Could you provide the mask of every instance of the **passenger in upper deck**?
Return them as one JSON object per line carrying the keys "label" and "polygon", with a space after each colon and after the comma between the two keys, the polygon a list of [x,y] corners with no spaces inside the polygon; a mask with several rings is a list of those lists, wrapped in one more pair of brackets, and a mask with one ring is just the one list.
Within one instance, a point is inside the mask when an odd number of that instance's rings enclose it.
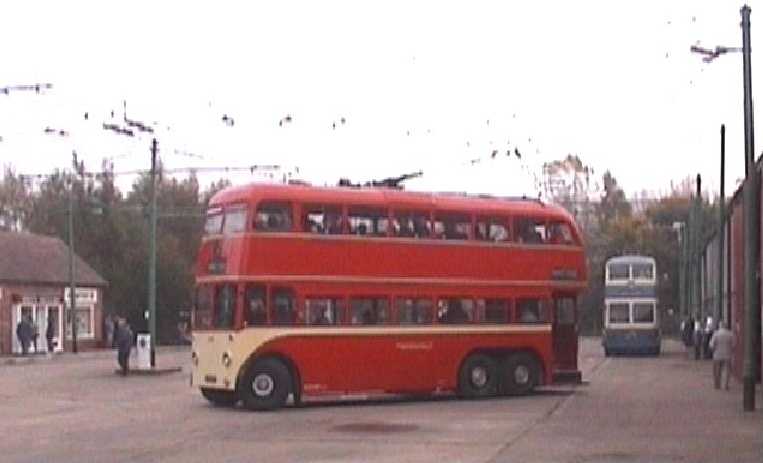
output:
{"label": "passenger in upper deck", "polygon": [[531,222],[527,220],[522,220],[524,221],[519,222],[520,226],[519,237],[519,241],[522,243],[533,244],[537,244],[542,243],[543,239],[541,235],[535,228]]}

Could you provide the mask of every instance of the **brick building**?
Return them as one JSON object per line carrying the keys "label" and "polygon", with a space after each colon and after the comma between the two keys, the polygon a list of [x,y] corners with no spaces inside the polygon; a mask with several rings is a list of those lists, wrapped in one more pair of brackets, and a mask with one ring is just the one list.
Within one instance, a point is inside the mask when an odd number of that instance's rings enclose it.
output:
{"label": "brick building", "polygon": [[[71,351],[71,317],[69,293],[69,248],[58,238],[24,233],[0,232],[0,356],[22,351],[16,336],[16,325],[22,316],[30,316],[39,334],[36,351],[43,353],[46,349],[45,333],[49,322],[54,323],[54,351]],[[100,345],[102,337],[102,298],[107,282],[86,263],[75,254],[74,261],[76,290],[77,340],[79,349],[89,349]],[[62,342],[61,333],[66,333],[66,340]]]}

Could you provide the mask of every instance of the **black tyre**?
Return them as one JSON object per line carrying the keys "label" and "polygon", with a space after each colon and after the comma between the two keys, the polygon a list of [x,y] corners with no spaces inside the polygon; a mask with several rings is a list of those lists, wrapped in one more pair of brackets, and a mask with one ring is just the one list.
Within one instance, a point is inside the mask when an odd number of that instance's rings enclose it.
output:
{"label": "black tyre", "polygon": [[488,356],[479,354],[475,354],[468,357],[460,369],[458,380],[459,393],[462,397],[469,398],[475,398],[492,396],[497,393],[499,380],[498,366],[495,360]]}
{"label": "black tyre", "polygon": [[511,395],[521,395],[529,393],[539,384],[540,366],[534,356],[526,353],[518,353],[508,356],[504,362],[503,369],[503,376],[502,389],[504,393]]}
{"label": "black tyre", "polygon": [[234,406],[239,400],[239,398],[234,391],[216,390],[215,389],[201,388],[201,393],[206,400],[216,406]]}
{"label": "black tyre", "polygon": [[287,367],[279,359],[267,358],[256,361],[240,379],[238,386],[238,393],[245,407],[252,410],[273,410],[283,406],[291,390],[291,376]]}

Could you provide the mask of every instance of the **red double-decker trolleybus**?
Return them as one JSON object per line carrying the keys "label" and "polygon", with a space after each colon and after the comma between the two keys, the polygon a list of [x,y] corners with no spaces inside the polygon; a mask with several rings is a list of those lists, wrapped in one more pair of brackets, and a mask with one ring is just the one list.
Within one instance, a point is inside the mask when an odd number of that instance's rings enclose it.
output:
{"label": "red double-decker trolleybus", "polygon": [[533,200],[409,192],[391,189],[255,184],[221,190],[210,202],[197,267],[197,295],[193,314],[192,381],[212,403],[232,405],[240,401],[248,408],[258,410],[279,408],[291,396],[295,404],[314,396],[357,397],[361,395],[454,392],[464,397],[527,393],[537,386],[564,379],[579,380],[576,300],[586,283],[584,248],[575,222],[563,209]]}

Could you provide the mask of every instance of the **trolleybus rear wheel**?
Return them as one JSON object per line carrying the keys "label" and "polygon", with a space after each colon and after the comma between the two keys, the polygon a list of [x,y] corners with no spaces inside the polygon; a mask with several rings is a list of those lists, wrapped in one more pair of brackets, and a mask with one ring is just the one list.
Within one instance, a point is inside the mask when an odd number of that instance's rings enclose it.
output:
{"label": "trolleybus rear wheel", "polygon": [[201,388],[201,393],[206,400],[216,406],[234,406],[238,402],[239,398],[234,391],[218,390],[215,389]]}
{"label": "trolleybus rear wheel", "polygon": [[505,393],[512,395],[520,395],[530,393],[538,383],[539,373],[540,369],[537,361],[532,355],[525,353],[519,353],[508,356],[504,363],[503,370],[504,375],[503,382],[503,389]]}
{"label": "trolleybus rear wheel", "polygon": [[498,369],[496,361],[488,356],[480,354],[475,354],[468,357],[460,369],[458,381],[459,393],[462,397],[471,398],[485,397],[495,395],[497,391],[498,379]]}
{"label": "trolleybus rear wheel", "polygon": [[252,410],[273,410],[283,406],[290,392],[291,377],[288,368],[280,360],[273,358],[267,358],[255,361],[241,378],[238,385],[238,392],[245,407]]}

